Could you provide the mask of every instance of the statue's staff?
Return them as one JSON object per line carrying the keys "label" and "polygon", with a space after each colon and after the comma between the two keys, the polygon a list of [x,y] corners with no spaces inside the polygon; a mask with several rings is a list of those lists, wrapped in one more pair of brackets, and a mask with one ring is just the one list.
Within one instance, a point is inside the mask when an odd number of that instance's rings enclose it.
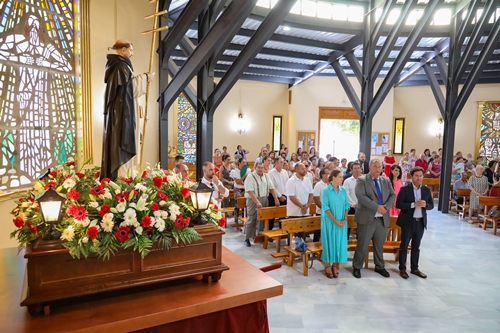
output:
{"label": "statue's staff", "polygon": [[[167,13],[169,11],[165,10],[159,12],[159,4],[158,0],[152,0],[148,1],[151,3],[155,2],[156,4],[155,13],[147,16],[146,15],[145,19],[153,18],[153,29],[142,32],[144,34],[151,33],[152,38],[150,52],[149,71],[147,72],[152,73],[153,60],[154,50],[156,38],[156,32],[167,30],[168,26],[156,28],[158,21],[158,17]],[[150,84],[148,80],[146,91],[146,99],[144,113],[144,118],[142,136],[142,140],[140,150],[140,155],[139,170],[143,170],[143,155],[145,143],[146,134],[148,109],[149,102],[150,88]]]}

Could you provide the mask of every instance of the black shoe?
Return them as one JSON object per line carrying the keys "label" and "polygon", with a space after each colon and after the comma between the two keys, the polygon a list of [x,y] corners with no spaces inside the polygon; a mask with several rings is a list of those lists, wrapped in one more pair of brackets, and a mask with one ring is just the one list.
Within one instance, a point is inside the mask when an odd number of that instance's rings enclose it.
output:
{"label": "black shoe", "polygon": [[251,243],[250,243],[249,239],[246,239],[244,242],[245,246],[250,247],[251,247]]}
{"label": "black shoe", "polygon": [[362,277],[361,276],[360,270],[353,267],[353,270],[352,275],[356,278],[358,279]]}
{"label": "black shoe", "polygon": [[389,272],[384,268],[380,269],[375,268],[375,272],[376,272],[383,276],[384,277],[389,278],[390,276]]}

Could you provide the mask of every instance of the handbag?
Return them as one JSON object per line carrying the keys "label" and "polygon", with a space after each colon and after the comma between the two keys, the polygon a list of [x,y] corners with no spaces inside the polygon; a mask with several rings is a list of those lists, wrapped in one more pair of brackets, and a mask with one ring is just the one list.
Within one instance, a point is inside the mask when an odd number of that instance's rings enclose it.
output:
{"label": "handbag", "polygon": [[[305,253],[307,250],[308,249],[307,245],[301,237],[297,237],[296,240],[296,244],[295,249],[300,252]],[[313,265],[314,257],[314,253],[312,253],[311,252],[309,261],[310,261],[309,269],[311,269]]]}
{"label": "handbag", "polygon": [[496,218],[500,217],[500,210],[498,206],[493,206],[489,211],[488,213],[488,217],[492,218]]}

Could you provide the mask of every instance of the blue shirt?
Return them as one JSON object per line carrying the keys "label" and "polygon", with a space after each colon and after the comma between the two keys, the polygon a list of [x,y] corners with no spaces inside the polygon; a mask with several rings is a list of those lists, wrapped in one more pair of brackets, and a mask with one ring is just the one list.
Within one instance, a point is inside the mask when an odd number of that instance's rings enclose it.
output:
{"label": "blue shirt", "polygon": [[[411,208],[415,208],[413,216],[415,218],[421,218],[423,217],[423,213],[422,211],[423,207],[415,207],[415,203],[411,203]],[[413,184],[412,183],[415,198],[415,202],[421,200],[421,187],[422,185],[418,188]]]}

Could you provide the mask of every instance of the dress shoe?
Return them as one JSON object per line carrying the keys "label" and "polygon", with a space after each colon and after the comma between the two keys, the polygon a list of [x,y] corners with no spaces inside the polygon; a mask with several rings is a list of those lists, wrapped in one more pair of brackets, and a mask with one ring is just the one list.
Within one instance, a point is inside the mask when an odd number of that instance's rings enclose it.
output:
{"label": "dress shoe", "polygon": [[424,279],[427,278],[427,275],[426,275],[420,271],[418,270],[411,270],[411,274],[413,274],[419,277]]}
{"label": "dress shoe", "polygon": [[407,274],[406,270],[400,270],[399,275],[400,273],[400,276],[404,279],[408,279],[409,277],[408,272]]}
{"label": "dress shoe", "polygon": [[246,239],[244,242],[245,246],[250,247],[251,247],[251,243],[250,243],[249,239]]}
{"label": "dress shoe", "polygon": [[354,277],[358,279],[361,278],[361,274],[359,269],[353,268],[353,272],[352,273]]}
{"label": "dress shoe", "polygon": [[390,276],[389,272],[384,268],[380,269],[375,268],[375,272],[376,272],[383,276],[384,277],[389,278]]}

